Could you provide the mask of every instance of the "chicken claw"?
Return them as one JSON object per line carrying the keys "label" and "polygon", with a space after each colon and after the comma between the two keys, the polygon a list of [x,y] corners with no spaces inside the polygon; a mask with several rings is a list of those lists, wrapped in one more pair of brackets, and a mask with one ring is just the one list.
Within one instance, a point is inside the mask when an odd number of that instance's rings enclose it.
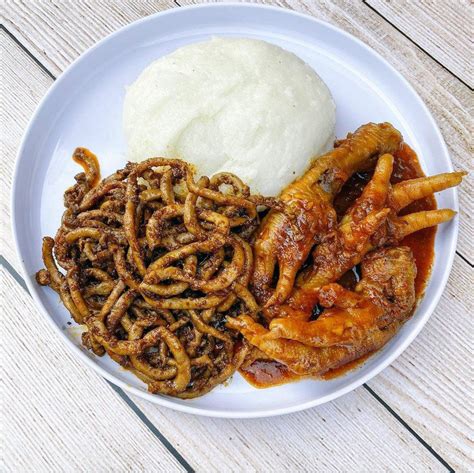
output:
{"label": "chicken claw", "polygon": [[392,207],[395,212],[399,211],[415,201],[431,195],[437,192],[459,185],[467,172],[462,172],[445,173],[432,176],[419,178],[403,181],[394,185],[392,192]]}
{"label": "chicken claw", "polygon": [[227,327],[241,332],[246,339],[269,357],[285,365],[294,373],[303,376],[316,376],[321,375],[330,370],[346,364],[378,349],[384,345],[398,331],[395,323],[386,329],[375,332],[372,337],[368,339],[366,343],[355,345],[318,348],[306,345],[300,342],[283,338],[273,339],[267,337],[269,331],[255,321],[249,316],[241,316],[235,319],[229,319]]}
{"label": "chicken claw", "polygon": [[[334,197],[353,173],[369,165],[371,158],[384,153],[393,153],[400,145],[402,138],[399,132],[389,123],[376,124],[370,123],[360,127],[357,131],[338,143],[338,147],[314,161],[306,173],[283,190],[279,198],[285,207],[285,211],[271,210],[263,222],[255,243],[255,266],[252,282],[253,291],[260,303],[269,306],[283,303],[291,292],[296,275],[314,245],[320,242],[322,236],[335,228],[337,221],[335,212],[331,204]],[[278,268],[278,278],[275,290],[270,287]]]}
{"label": "chicken claw", "polygon": [[416,266],[410,249],[406,247],[380,249],[368,255],[362,264],[362,278],[355,292],[346,290],[337,284],[330,284],[320,289],[320,301],[326,306],[331,306],[317,320],[309,322],[292,318],[273,319],[268,330],[248,316],[228,320],[228,326],[241,332],[247,340],[268,356],[284,364],[295,373],[302,375],[320,375],[329,370],[345,364],[364,355],[380,348],[395,334],[400,324],[410,315],[415,303],[414,283],[416,275]]}
{"label": "chicken claw", "polygon": [[392,236],[395,241],[400,241],[406,236],[422,229],[438,225],[439,224],[444,223],[452,219],[458,213],[450,209],[441,209],[439,210],[430,210],[413,213],[397,218]]}

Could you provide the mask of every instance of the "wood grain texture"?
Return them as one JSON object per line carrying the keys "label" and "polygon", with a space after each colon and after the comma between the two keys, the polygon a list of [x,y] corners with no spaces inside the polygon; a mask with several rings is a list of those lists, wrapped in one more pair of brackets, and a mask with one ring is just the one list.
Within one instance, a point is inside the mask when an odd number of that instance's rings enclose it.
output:
{"label": "wood grain texture", "polygon": [[10,219],[10,198],[16,154],[26,125],[39,101],[51,85],[53,81],[28,57],[26,53],[19,48],[16,43],[2,31],[0,35],[3,66],[1,72],[0,126],[0,145],[3,157],[0,161],[0,229],[0,248],[1,252],[18,272],[20,272],[18,257],[15,252]]}
{"label": "wood grain texture", "polygon": [[[143,401],[138,401],[147,414],[191,463],[209,469],[221,458],[230,469],[265,470],[277,464],[281,470],[286,466],[284,459],[277,456],[276,442],[289,457],[288,467],[312,469],[316,464],[327,470],[344,469],[348,464],[358,471],[391,466],[395,469],[415,468],[419,471],[440,468],[440,464],[426,463],[422,456],[418,466],[403,459],[397,468],[390,456],[383,456],[384,465],[367,460],[370,451],[359,440],[376,443],[375,457],[385,450],[392,449],[398,453],[414,442],[413,437],[400,436],[390,420],[385,428],[385,415],[366,392],[359,390],[333,403],[307,412],[275,419],[242,422],[195,418],[159,408]],[[406,352],[389,368],[371,382],[370,386],[396,410],[419,434],[454,466],[462,471],[470,469],[468,440],[470,415],[467,403],[472,374],[467,362],[472,359],[470,336],[473,328],[468,315],[472,313],[472,269],[458,257],[449,284],[437,310],[423,332]],[[372,46],[405,75],[428,105],[441,128],[456,167],[469,168],[472,145],[469,133],[472,129],[472,94],[460,82],[364,5],[338,1],[332,4],[293,1],[280,4],[318,17],[339,25]],[[67,64],[88,46],[105,35],[103,23],[108,21],[110,2],[94,2],[93,18],[84,18],[84,9],[74,10],[48,3],[44,8],[55,8],[59,12],[37,12],[37,5],[9,3],[5,5],[7,27],[14,28],[24,25],[25,30],[18,29],[13,31],[49,69],[54,70],[55,45],[42,36],[44,31],[58,29],[57,23],[78,25],[78,34],[69,40],[75,47],[66,46],[60,55]],[[44,92],[50,82],[23,53],[14,49],[7,63],[18,61],[10,69],[10,95],[6,98],[1,124],[13,136],[5,136],[7,156],[13,156],[23,129],[36,101]],[[461,192],[461,205],[464,210],[461,232],[460,250],[466,256],[472,256],[472,221],[465,218],[472,213],[472,200],[465,186]],[[122,19],[127,23],[136,19],[136,15],[153,13],[159,7],[153,2],[134,4],[120,9],[122,14],[128,7],[132,12],[130,19]],[[9,158],[1,166],[2,200],[11,175],[12,163]],[[13,249],[2,232],[1,241],[9,260],[14,264]],[[0,207],[2,228],[8,220],[8,199]],[[347,465],[338,462],[337,455],[346,460],[350,452],[353,458]],[[359,432],[351,423],[348,428],[345,423],[352,418],[361,426]],[[376,432],[375,440],[364,427],[365,423]],[[286,438],[293,430],[296,434],[289,447]],[[387,432],[383,444],[377,440]],[[21,12],[21,21],[17,17],[17,5]],[[316,446],[309,455],[308,445]],[[112,9],[113,22],[118,14]],[[87,28],[91,21],[95,28]]]}
{"label": "wood grain texture", "polygon": [[454,74],[470,86],[474,87],[473,52],[473,12],[472,5],[469,1],[455,0],[440,1],[432,0],[394,0],[390,1],[382,0],[366,0],[370,5],[387,20],[394,25]]}
{"label": "wood grain texture", "polygon": [[177,6],[172,0],[146,1],[122,1],[102,0],[76,1],[58,0],[54,1],[44,0],[26,1],[8,0],[3,4],[4,24],[26,48],[56,76],[60,74],[75,58],[98,41],[121,27],[145,16]]}
{"label": "wood grain texture", "polygon": [[132,397],[136,403],[155,424],[159,426],[182,455],[199,471],[255,471],[259,472],[274,471],[364,472],[391,471],[445,471],[444,467],[362,387],[332,402],[300,413],[265,419],[233,420],[197,417],[160,408],[136,397]]}
{"label": "wood grain texture", "polygon": [[1,376],[3,384],[2,403],[2,455],[4,463],[1,471],[20,472],[34,471],[41,472],[87,471],[102,472],[139,472],[148,471],[175,472],[184,470],[176,460],[100,376],[88,369],[70,352],[35,307],[32,300],[6,271],[0,266],[0,275],[2,327],[2,357]]}

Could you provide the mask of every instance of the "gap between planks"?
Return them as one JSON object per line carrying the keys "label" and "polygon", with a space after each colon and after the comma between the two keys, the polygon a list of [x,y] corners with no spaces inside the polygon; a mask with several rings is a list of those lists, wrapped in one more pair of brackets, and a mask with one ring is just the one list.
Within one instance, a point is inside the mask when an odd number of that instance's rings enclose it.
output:
{"label": "gap between planks", "polygon": [[32,61],[47,75],[52,79],[56,81],[57,77],[51,73],[47,67],[35,56],[9,31],[7,27],[0,23],[0,30],[5,32],[18,46],[21,50],[25,52]]}

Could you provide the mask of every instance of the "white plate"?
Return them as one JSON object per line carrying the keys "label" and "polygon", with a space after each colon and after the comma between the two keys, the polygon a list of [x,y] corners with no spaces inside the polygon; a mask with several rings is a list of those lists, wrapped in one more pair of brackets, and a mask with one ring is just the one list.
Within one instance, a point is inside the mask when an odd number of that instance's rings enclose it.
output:
{"label": "white plate", "polygon": [[[109,380],[134,394],[158,404],[191,413],[222,417],[261,417],[293,412],[321,404],[350,391],[373,377],[400,355],[420,331],[434,309],[446,284],[455,251],[458,227],[457,220],[439,227],[436,239],[436,260],[432,277],[423,300],[415,314],[387,346],[358,369],[331,381],[305,381],[264,390],[253,389],[237,374],[229,385],[219,387],[206,396],[190,401],[148,394],[144,384],[106,357],[96,357],[81,347],[78,327],[70,328],[66,323],[71,319],[52,290],[35,285],[34,274],[41,266],[41,240],[43,235],[54,235],[63,212],[62,195],[79,169],[70,158],[76,146],[86,146],[99,156],[104,177],[125,164],[125,146],[121,125],[122,105],[125,89],[149,63],[183,45],[208,39],[214,35],[258,38],[276,44],[296,54],[314,68],[329,86],[337,104],[337,136],[341,137],[366,122],[389,121],[402,132],[406,141],[417,151],[425,172],[431,174],[453,170],[447,150],[439,131],[426,107],[408,83],[383,59],[363,43],[335,27],[307,16],[277,8],[240,4],[216,4],[170,10],[138,21],[107,37],[84,54],[65,71],[45,96],[29,124],[18,155],[13,188],[13,226],[17,248],[29,290],[44,314],[80,358]],[[438,197],[439,207],[458,208],[456,190],[447,190]]]}

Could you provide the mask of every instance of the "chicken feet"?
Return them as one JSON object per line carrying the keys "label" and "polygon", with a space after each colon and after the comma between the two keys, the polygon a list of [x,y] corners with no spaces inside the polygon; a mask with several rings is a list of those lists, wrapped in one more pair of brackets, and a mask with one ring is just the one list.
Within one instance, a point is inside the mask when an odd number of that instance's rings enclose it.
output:
{"label": "chicken feet", "polygon": [[227,326],[241,332],[248,341],[268,356],[285,365],[296,374],[316,376],[324,374],[328,370],[336,368],[382,347],[396,332],[401,323],[410,315],[415,303],[414,281],[416,276],[416,266],[410,249],[405,247],[380,249],[367,256],[362,264],[362,278],[356,288],[355,292],[349,291],[334,283],[327,285],[320,289],[320,302],[328,307],[317,320],[310,322],[302,321],[294,318],[274,319],[267,329],[247,315],[228,320]]}
{"label": "chicken feet", "polygon": [[[314,245],[320,242],[322,236],[335,228],[337,224],[337,216],[331,204],[335,196],[353,173],[369,166],[370,160],[378,155],[396,151],[400,145],[402,137],[399,132],[388,123],[376,124],[370,123],[360,127],[356,132],[339,142],[338,147],[314,161],[306,173],[284,189],[279,198],[285,210],[281,211],[276,209],[271,210],[262,223],[255,242],[255,268],[251,283],[258,302],[267,306],[283,303],[291,292],[296,275]],[[278,279],[275,290],[270,287],[278,269]]]}

